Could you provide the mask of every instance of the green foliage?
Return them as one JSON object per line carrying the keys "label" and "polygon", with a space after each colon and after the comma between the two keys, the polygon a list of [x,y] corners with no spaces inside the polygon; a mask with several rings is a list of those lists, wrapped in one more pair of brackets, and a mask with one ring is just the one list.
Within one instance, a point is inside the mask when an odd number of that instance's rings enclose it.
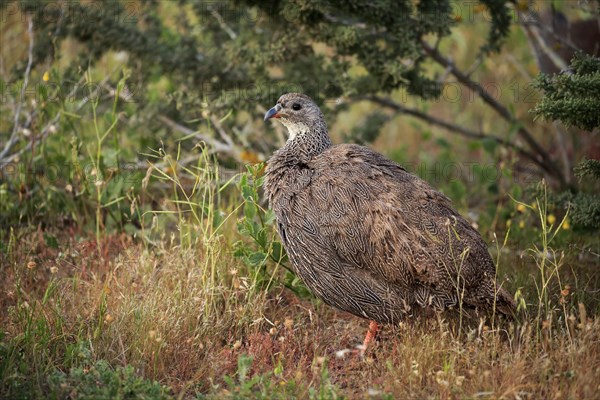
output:
{"label": "green foliage", "polygon": [[243,354],[238,357],[238,366],[235,378],[227,375],[222,378],[227,386],[229,391],[235,393],[234,398],[245,398],[252,397],[253,390],[260,382],[262,377],[256,374],[253,378],[248,376],[252,363],[253,357]]}
{"label": "green foliage", "polygon": [[294,380],[281,380],[281,368],[277,367],[272,371],[267,371],[261,374],[251,374],[253,357],[246,354],[239,354],[236,373],[232,376],[226,375],[222,378],[225,384],[223,388],[218,385],[214,385],[212,394],[198,394],[195,398],[200,399],[224,398],[229,399],[281,399],[297,398],[299,393],[308,392],[307,398],[314,400],[331,400],[340,398],[339,389],[331,382],[327,366],[323,363],[320,370],[320,382],[318,387],[311,387],[307,390],[300,384]]}
{"label": "green foliage", "polygon": [[[264,182],[264,164],[258,164],[253,166],[247,165],[247,172],[241,175],[239,183],[239,188],[243,198],[243,216],[237,223],[238,232],[244,237],[251,239],[250,244],[239,240],[235,245],[236,250],[234,255],[242,260],[253,272],[253,278],[259,287],[268,288],[273,282],[279,282],[293,291],[301,297],[309,297],[310,293],[304,285],[287,264],[288,258],[282,243],[278,239],[275,226],[275,216],[273,210],[267,209],[261,205],[261,198],[260,189]],[[279,280],[277,270],[279,266],[285,267],[286,271],[283,278]],[[275,268],[272,272],[268,268],[269,263],[275,263]]]}
{"label": "green foliage", "polygon": [[577,53],[572,61],[569,70],[553,75],[541,74],[536,80],[534,86],[544,91],[544,96],[541,100],[531,111],[534,115],[543,117],[550,120],[558,120],[568,126],[574,126],[590,131],[600,126],[600,78],[600,58],[595,57],[581,53]]}
{"label": "green foliage", "polygon": [[577,177],[581,179],[588,176],[593,177],[600,177],[600,160],[590,159],[584,159],[576,166],[574,170]]}
{"label": "green foliage", "polygon": [[380,133],[383,125],[389,121],[390,117],[378,111],[367,116],[360,124],[353,128],[349,135],[346,134],[345,141],[360,144],[372,143],[376,140]]}
{"label": "green foliage", "polygon": [[[591,130],[600,126],[600,58],[580,53],[573,58],[569,70],[552,76],[541,74],[537,79],[535,85],[544,91],[544,96],[532,111],[536,115],[552,120],[557,120],[568,126],[575,126],[582,129]],[[600,229],[600,199],[597,194],[598,183],[600,182],[600,160],[583,160],[575,169],[575,174],[581,179],[589,177],[597,181],[583,187],[587,191],[578,192],[568,191],[551,196],[552,201],[562,208],[570,210],[573,223],[577,226]]]}
{"label": "green foliage", "polygon": [[120,367],[113,369],[104,361],[99,361],[87,369],[82,367],[72,369],[67,373],[59,371],[55,372],[49,376],[48,381],[51,397],[62,398],[72,398],[96,400],[129,399],[170,399],[169,389],[154,381],[147,380],[137,375],[132,366]]}
{"label": "green foliage", "polygon": [[568,191],[550,196],[552,202],[564,209],[570,210],[570,217],[574,225],[583,228],[596,229],[600,229],[600,200],[597,194],[595,194],[580,192],[575,193]]}
{"label": "green foliage", "polygon": [[487,42],[482,49],[487,52],[495,52],[499,51],[503,42],[505,37],[509,34],[511,22],[511,14],[506,1],[500,0],[492,0],[490,1],[482,1],[481,3],[486,5],[489,10],[489,14],[491,18],[490,30]]}
{"label": "green foliage", "polygon": [[[73,368],[67,373],[48,365],[44,372],[45,376],[35,377],[35,367],[22,357],[27,345],[35,346],[36,351],[49,353],[53,350],[48,347],[55,345],[49,341],[49,334],[46,339],[40,336],[42,330],[49,329],[45,326],[46,320],[38,319],[32,333],[37,337],[14,339],[5,338],[3,332],[0,332],[0,393],[14,399],[23,399],[47,397],[52,398],[104,399],[171,399],[168,388],[154,381],[147,380],[136,374],[132,366],[111,368],[106,361],[99,361],[92,364],[89,346],[82,342],[77,342],[67,346],[67,353],[62,365],[64,367],[72,363],[81,365]],[[42,357],[34,362],[42,364]],[[23,343],[29,340],[33,343]]]}
{"label": "green foliage", "polygon": [[[58,224],[79,224],[97,232],[102,228],[122,230],[127,223],[137,223],[129,203],[140,188],[143,175],[133,163],[124,164],[123,158],[131,159],[134,149],[121,147],[126,142],[122,137],[129,129],[120,122],[131,114],[132,109],[119,98],[129,78],[128,71],[122,68],[115,79],[115,93],[107,100],[101,96],[101,91],[90,70],[79,75],[71,91],[67,94],[60,85],[67,84],[67,78],[55,71],[51,74],[57,83],[47,86],[37,85],[35,94],[41,101],[38,108],[32,111],[36,116],[36,124],[42,126],[40,143],[33,141],[33,151],[26,151],[27,147],[21,149],[23,154],[2,165],[2,175],[7,179],[0,184],[0,210],[6,223],[12,225],[29,223]],[[82,101],[73,101],[79,95]]]}
{"label": "green foliage", "polygon": [[[272,100],[285,90],[301,88],[319,100],[331,96],[388,92],[404,86],[416,96],[431,97],[439,94],[439,84],[424,72],[423,61],[428,58],[420,43],[426,35],[448,36],[453,25],[451,1],[445,0],[414,2],[408,0],[371,2],[300,1],[280,0],[272,2],[243,1],[200,2],[181,0],[174,4],[153,1],[139,3],[101,2],[102,12],[98,12],[99,5],[77,2],[69,3],[69,12],[60,15],[60,8],[48,9],[37,7],[35,2],[20,2],[22,10],[33,11],[36,34],[34,66],[55,57],[62,41],[71,38],[85,45],[66,75],[67,79],[74,79],[78,66],[93,65],[108,51],[126,51],[131,58],[129,64],[135,77],[137,101],[145,104],[149,103],[147,85],[163,75],[168,75],[175,92],[170,103],[156,105],[150,109],[160,108],[174,116],[180,114],[185,121],[194,118],[200,108],[254,110],[255,102]],[[508,33],[511,21],[510,11],[504,1],[487,0],[480,2],[488,8],[491,16],[489,37],[482,51],[496,51]],[[178,7],[178,27],[172,27],[161,16],[164,10],[174,10]],[[353,57],[368,74],[348,75],[349,57]],[[277,66],[285,73],[275,88],[268,68]],[[325,56],[313,43],[324,43],[332,50]],[[255,34],[260,25],[261,34]],[[24,64],[16,72],[22,72]]]}

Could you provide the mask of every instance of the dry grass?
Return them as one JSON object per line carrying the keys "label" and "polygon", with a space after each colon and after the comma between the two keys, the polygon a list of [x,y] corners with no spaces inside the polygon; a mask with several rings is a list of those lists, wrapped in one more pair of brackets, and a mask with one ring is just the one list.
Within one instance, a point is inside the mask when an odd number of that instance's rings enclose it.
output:
{"label": "dry grass", "polygon": [[[350,353],[338,358],[339,352],[359,345],[367,327],[366,321],[332,309],[315,300],[296,296],[282,285],[283,268],[256,269],[235,255],[241,245],[254,252],[253,242],[235,229],[236,218],[265,221],[266,215],[256,201],[258,179],[240,181],[244,203],[227,207],[218,173],[206,157],[192,170],[183,171],[166,155],[166,168],[149,171],[173,187],[174,200],[167,200],[161,210],[143,214],[154,221],[150,230],[140,230],[138,240],[126,235],[97,234],[92,238],[74,228],[10,231],[0,267],[0,326],[0,397],[77,397],[86,376],[96,374],[119,386],[125,385],[120,371],[112,378],[97,362],[104,361],[113,368],[132,365],[137,375],[166,384],[174,395],[183,398],[366,398],[427,398],[594,399],[600,391],[600,320],[595,314],[599,301],[586,301],[586,293],[597,293],[598,270],[586,274],[583,268],[599,259],[567,243],[558,252],[552,248],[561,226],[547,223],[547,205],[540,201],[530,207],[541,228],[527,236],[535,240],[516,258],[507,241],[497,247],[499,267],[513,280],[507,289],[520,294],[521,315],[517,321],[459,328],[444,319],[412,320],[386,328],[364,358]],[[130,379],[127,388],[139,394],[146,386]],[[188,186],[181,184],[180,174],[188,176]],[[60,372],[79,371],[66,379]],[[262,233],[266,243],[274,233]],[[272,283],[268,291],[264,282]]]}
{"label": "dry grass", "polygon": [[[247,269],[234,257],[231,245],[221,235],[211,242],[184,248],[165,238],[152,251],[124,236],[106,238],[101,247],[106,256],[100,258],[93,241],[62,242],[61,251],[47,247],[38,232],[21,237],[12,254],[28,254],[4,259],[1,299],[3,330],[14,347],[3,366],[24,362],[29,366],[28,375],[2,374],[4,392],[10,379],[31,383],[43,394],[50,369],[65,369],[106,359],[110,365],[133,365],[139,374],[170,386],[176,394],[191,398],[200,392],[214,398],[225,395],[284,398],[288,396],[326,398],[338,396],[412,398],[468,398],[593,399],[600,391],[600,320],[594,315],[587,316],[573,304],[568,304],[566,321],[561,306],[539,325],[533,317],[495,329],[484,326],[457,336],[444,320],[412,321],[396,327],[387,327],[363,359],[351,354],[338,358],[336,352],[359,344],[367,322],[310,300],[301,300],[285,289],[259,290]],[[245,376],[259,378],[245,386]],[[210,258],[212,269],[204,262]]]}

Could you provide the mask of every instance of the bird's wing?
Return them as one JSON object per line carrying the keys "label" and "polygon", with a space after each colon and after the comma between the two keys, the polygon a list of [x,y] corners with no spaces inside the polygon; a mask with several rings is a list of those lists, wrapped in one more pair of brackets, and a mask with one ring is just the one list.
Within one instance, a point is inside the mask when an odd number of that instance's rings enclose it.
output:
{"label": "bird's wing", "polygon": [[349,264],[367,271],[376,278],[407,287],[423,284],[442,293],[476,285],[495,270],[484,242],[476,230],[453,209],[449,199],[419,178],[409,173],[397,164],[364,147],[352,145],[343,145],[332,148],[317,161],[323,164],[314,170],[323,172],[315,174],[310,184],[309,197],[310,210],[306,213],[308,222],[317,224],[322,243],[334,246],[336,255]]}

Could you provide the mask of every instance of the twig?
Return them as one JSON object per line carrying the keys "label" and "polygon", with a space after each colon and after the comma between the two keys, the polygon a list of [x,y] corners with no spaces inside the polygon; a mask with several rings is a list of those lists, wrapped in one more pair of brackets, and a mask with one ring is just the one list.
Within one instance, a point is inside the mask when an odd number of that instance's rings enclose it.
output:
{"label": "twig", "polygon": [[13,130],[9,139],[5,145],[4,148],[0,154],[0,160],[3,160],[4,158],[10,151],[16,142],[19,134],[19,120],[24,100],[26,88],[27,88],[30,74],[33,62],[34,35],[33,30],[33,22],[31,14],[28,14],[28,34],[29,38],[28,61],[24,75],[23,84],[21,88],[20,97],[15,110],[14,123]]}
{"label": "twig", "polygon": [[[566,62],[551,48],[548,45],[540,33],[540,26],[535,24],[529,25],[530,24],[521,23],[522,26],[526,33],[526,35],[530,40],[535,51],[539,51],[543,52],[558,69],[564,71],[568,69]],[[538,47],[532,44],[534,40]]]}
{"label": "twig", "polygon": [[233,148],[234,146],[233,140],[231,138],[227,133],[222,126],[220,122],[214,115],[210,115],[210,120],[223,140],[227,143],[228,146]]}
{"label": "twig", "polygon": [[536,159],[536,155],[509,141],[500,137],[471,130],[463,127],[435,117],[415,109],[406,107],[390,99],[377,96],[364,96],[356,99],[361,100],[368,100],[391,109],[399,113],[406,114],[420,119],[432,124],[443,128],[451,132],[473,139],[488,139],[507,147],[513,149],[523,156],[533,161]]}
{"label": "twig", "polygon": [[528,8],[528,12],[532,14],[534,18],[534,21],[529,21],[527,17],[526,18],[522,12],[520,12],[518,17],[521,22],[521,26],[534,26],[543,32],[547,34],[562,45],[570,48],[574,52],[582,50],[570,40],[566,37],[562,37],[556,34],[553,28],[550,28],[542,22],[538,13]]}
{"label": "twig", "polygon": [[517,60],[513,54],[507,52],[505,55],[508,61],[527,82],[531,82],[534,78],[524,66],[523,67],[522,61]]}
{"label": "twig", "polygon": [[229,36],[233,41],[237,38],[237,34],[228,26],[224,19],[219,13],[216,9],[211,6],[210,7],[210,11],[213,16],[218,22],[221,27]]}
{"label": "twig", "polygon": [[238,153],[233,146],[227,144],[219,141],[211,137],[189,128],[174,121],[168,117],[164,115],[160,115],[156,117],[166,125],[172,129],[181,133],[187,136],[193,136],[211,146],[215,152],[220,152],[228,154],[232,156],[237,160],[241,160]]}

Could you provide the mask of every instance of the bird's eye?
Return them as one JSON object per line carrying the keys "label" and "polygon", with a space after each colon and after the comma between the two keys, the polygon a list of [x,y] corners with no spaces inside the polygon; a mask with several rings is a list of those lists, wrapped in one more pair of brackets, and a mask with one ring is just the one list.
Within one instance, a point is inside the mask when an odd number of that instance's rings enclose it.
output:
{"label": "bird's eye", "polygon": [[292,109],[296,111],[300,110],[302,108],[300,104],[299,103],[295,103],[292,105]]}

